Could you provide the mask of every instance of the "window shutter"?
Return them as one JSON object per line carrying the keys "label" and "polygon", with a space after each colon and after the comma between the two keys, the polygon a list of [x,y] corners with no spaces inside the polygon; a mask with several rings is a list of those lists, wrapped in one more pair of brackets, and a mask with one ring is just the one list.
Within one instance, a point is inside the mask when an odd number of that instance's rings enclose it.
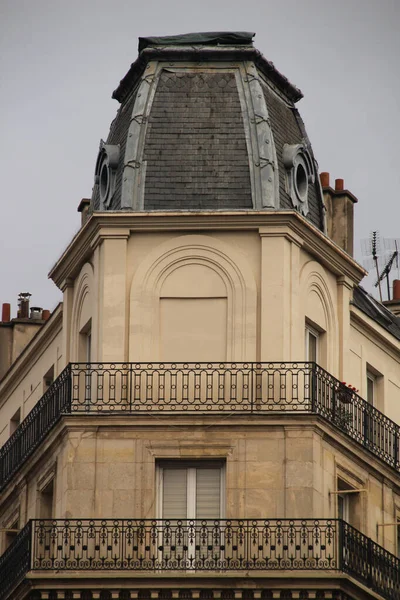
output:
{"label": "window shutter", "polygon": [[162,510],[163,518],[170,519],[185,519],[187,514],[187,469],[181,469],[165,468],[163,471],[163,505]]}
{"label": "window shutter", "polygon": [[221,492],[221,468],[196,468],[196,518],[201,519],[216,519],[220,518]]}

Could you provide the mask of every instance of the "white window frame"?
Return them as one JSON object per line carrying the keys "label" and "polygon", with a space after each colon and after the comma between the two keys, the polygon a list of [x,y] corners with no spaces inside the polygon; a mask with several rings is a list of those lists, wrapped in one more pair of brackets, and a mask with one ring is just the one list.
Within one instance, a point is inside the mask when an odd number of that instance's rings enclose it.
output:
{"label": "white window frame", "polygon": [[157,518],[163,519],[162,509],[163,505],[163,473],[164,469],[173,468],[181,468],[187,470],[187,515],[181,517],[188,520],[196,518],[195,512],[196,500],[196,469],[203,467],[205,468],[210,467],[220,469],[220,512],[219,519],[225,519],[226,489],[226,462],[218,459],[202,460],[200,459],[191,461],[187,460],[164,460],[156,465],[157,502],[156,504]]}
{"label": "white window frame", "polygon": [[320,332],[318,331],[307,323],[306,322],[305,331],[305,356],[307,362],[312,362],[309,355],[310,351],[309,340],[311,334],[316,340],[316,353],[315,362],[319,365],[320,336]]}
{"label": "white window frame", "polygon": [[[377,377],[371,371],[367,369],[366,377],[367,379],[367,391],[366,398],[367,402],[371,404],[371,406],[375,406],[376,402],[377,392]],[[373,383],[372,384],[372,403],[369,396],[368,389],[369,391],[369,382]]]}
{"label": "white window frame", "polygon": [[[348,523],[350,522],[350,502],[349,495],[347,494],[338,494],[337,497],[337,517],[342,519]],[[343,508],[342,512],[342,516],[340,515],[339,504],[340,500],[342,503],[342,508]]]}

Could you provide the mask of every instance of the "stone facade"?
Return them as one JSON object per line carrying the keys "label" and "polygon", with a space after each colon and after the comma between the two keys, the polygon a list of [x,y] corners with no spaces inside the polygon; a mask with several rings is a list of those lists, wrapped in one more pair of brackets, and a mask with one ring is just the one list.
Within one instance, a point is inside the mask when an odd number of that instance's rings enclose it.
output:
{"label": "stone facade", "polygon": [[[0,504],[1,550],[0,571],[8,573],[0,598],[334,598],[351,599],[400,597],[397,555],[400,508],[398,441],[400,339],[359,307],[353,293],[365,273],[352,256],[324,233],[320,180],[307,183],[309,214],[290,207],[282,159],[283,145],[297,143],[301,138],[283,139],[286,131],[302,131],[294,112],[277,128],[278,103],[289,88],[275,71],[264,101],[274,108],[272,133],[279,156],[275,174],[279,201],[273,210],[260,209],[264,178],[248,161],[250,123],[239,123],[238,75],[179,76],[179,100],[175,68],[172,85],[164,69],[154,96],[148,126],[138,141],[147,162],[145,188],[134,178],[131,188],[121,172],[115,172],[113,210],[99,210],[99,189],[95,187],[91,215],[49,274],[63,293],[63,302],[0,381],[2,493]],[[161,168],[165,157],[178,155],[180,132],[177,115],[194,114],[199,89],[212,89],[216,122],[210,121],[222,146],[208,142],[204,185],[194,176],[195,138],[183,145],[185,185],[179,186],[179,169]],[[112,163],[110,146],[118,139],[127,154],[130,123],[124,116],[125,133],[114,124],[100,155],[110,163],[99,167],[99,177]],[[122,96],[133,108],[147,75],[142,74]],[[122,197],[128,191],[145,201],[140,210],[120,210]],[[226,119],[235,141],[230,153],[222,142],[223,107],[228,103]],[[10,419],[20,408],[22,424],[10,438]],[[199,69],[198,60],[183,53],[183,69]],[[43,377],[53,367],[55,382],[43,390]],[[199,129],[209,120],[206,107],[196,116]],[[151,54],[139,68],[152,72]],[[183,97],[194,92],[196,102],[187,107]],[[163,106],[177,119],[163,122]],[[232,57],[228,56],[226,69],[232,73]],[[175,136],[174,149],[163,142]],[[222,48],[215,69],[221,72]],[[236,48],[234,59],[247,50]],[[210,48],[200,48],[199,58]],[[399,327],[394,317],[389,326]]]}

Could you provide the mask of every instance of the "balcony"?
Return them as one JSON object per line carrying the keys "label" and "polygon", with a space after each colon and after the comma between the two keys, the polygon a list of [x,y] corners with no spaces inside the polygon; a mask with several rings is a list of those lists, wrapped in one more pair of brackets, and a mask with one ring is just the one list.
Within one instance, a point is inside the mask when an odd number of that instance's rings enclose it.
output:
{"label": "balcony", "polygon": [[315,363],[272,363],[97,363],[68,365],[0,450],[0,490],[4,488],[28,457],[32,454],[63,415],[141,414],[158,413],[200,415],[235,413],[239,415],[298,414],[317,414],[396,471],[400,472],[399,451],[400,429],[398,425],[345,386]]}
{"label": "balcony", "polygon": [[0,581],[4,582],[0,592],[0,600],[6,599],[29,572],[42,572],[57,571],[57,577],[70,571],[73,578],[79,572],[90,573],[124,571],[129,578],[136,573],[150,572],[161,575],[165,572],[180,572],[187,577],[189,573],[207,572],[214,577],[244,572],[274,573],[274,576],[291,577],[290,572],[299,571],[308,572],[310,578],[315,571],[324,571],[328,577],[334,572],[347,574],[387,600],[397,600],[400,596],[400,560],[342,520],[331,519],[307,520],[295,519],[183,521],[176,520],[94,519],[69,519],[65,520],[31,520],[0,559]]}

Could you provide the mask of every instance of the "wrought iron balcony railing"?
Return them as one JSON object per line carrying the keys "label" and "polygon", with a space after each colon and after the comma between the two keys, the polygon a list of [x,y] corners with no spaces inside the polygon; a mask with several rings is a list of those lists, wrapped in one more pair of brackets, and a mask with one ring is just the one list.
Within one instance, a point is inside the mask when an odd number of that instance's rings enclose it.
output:
{"label": "wrought iron balcony railing", "polygon": [[12,590],[21,582],[28,571],[112,571],[119,570],[150,571],[161,574],[166,571],[196,572],[201,571],[214,572],[215,576],[234,571],[333,571],[347,573],[387,600],[397,600],[400,596],[400,560],[342,520],[331,519],[203,520],[68,519],[64,520],[31,520],[0,560],[0,581],[4,582],[0,590],[0,600],[9,598]]}
{"label": "wrought iron balcony railing", "polygon": [[313,413],[321,416],[394,469],[400,472],[399,453],[400,429],[398,425],[345,386],[315,363],[271,363],[108,363],[70,364],[61,374],[0,450],[0,490],[10,480],[26,459],[32,453],[63,414],[138,414],[143,413],[208,414],[228,413],[245,414]]}

